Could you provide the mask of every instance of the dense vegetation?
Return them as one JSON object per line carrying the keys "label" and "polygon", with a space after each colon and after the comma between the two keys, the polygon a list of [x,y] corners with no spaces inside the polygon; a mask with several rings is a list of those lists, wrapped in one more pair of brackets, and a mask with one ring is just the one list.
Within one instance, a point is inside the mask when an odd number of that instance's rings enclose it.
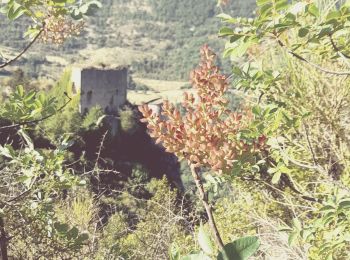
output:
{"label": "dense vegetation", "polygon": [[[201,49],[198,67],[191,74],[192,92],[185,95],[181,105],[164,101],[161,115],[154,113],[147,104],[138,108],[128,104],[115,115],[104,115],[99,107],[94,107],[84,116],[78,112],[79,93],[72,92],[69,68],[49,92],[40,92],[28,76],[18,71],[7,82],[16,89],[5,98],[0,107],[0,250],[2,259],[195,259],[325,259],[346,260],[350,254],[350,143],[349,136],[350,100],[349,77],[350,4],[343,1],[314,1],[258,0],[256,16],[239,18],[223,13],[219,15],[222,26],[199,16],[214,16],[215,8],[230,10],[231,6],[221,0],[218,8],[210,1],[165,1],[150,1],[152,8],[158,8],[157,15],[146,19],[175,22],[197,4],[198,17],[192,16],[184,25],[195,25],[192,35],[175,35],[175,39],[195,38],[195,33],[207,37],[206,27],[221,27],[219,35],[227,40],[223,54],[233,64],[230,76],[224,73],[214,51],[206,45]],[[95,23],[108,24],[93,11],[99,2],[68,1],[10,1],[0,5],[10,21],[32,18],[33,27],[29,35],[34,44],[41,36],[48,46],[73,39],[81,29],[82,21],[89,14],[95,15]],[[0,68],[12,67],[13,59],[0,64]],[[148,10],[143,1],[135,1],[140,10]],[[108,11],[112,12],[111,3],[106,3]],[[182,64],[192,57],[186,55]]]}
{"label": "dense vegetation", "polygon": [[[21,68],[32,76],[46,76],[38,69],[34,69],[38,66],[45,67],[50,66],[50,62],[41,53],[45,53],[65,58],[69,63],[80,62],[86,62],[87,57],[79,57],[76,52],[87,48],[95,50],[93,60],[115,64],[122,60],[133,64],[133,70],[140,76],[162,79],[183,80],[188,80],[188,72],[194,68],[199,58],[198,50],[204,43],[208,43],[218,51],[222,50],[223,42],[218,39],[217,34],[219,22],[215,17],[220,11],[213,0],[181,0],[177,1],[167,0],[160,1],[146,0],[136,0],[131,2],[126,0],[108,0],[103,2],[104,7],[100,9],[86,22],[87,26],[82,37],[67,40],[63,45],[57,46],[53,45],[47,46],[41,44],[36,47],[31,55],[22,61]],[[24,47],[26,42],[23,38],[23,31],[26,26],[22,21],[12,23],[2,20],[0,39],[1,45],[17,49]],[[236,15],[252,16],[254,8],[254,0],[247,1],[231,1],[229,9]],[[102,58],[110,47],[112,52],[115,47],[134,50],[131,54],[120,53],[114,56],[112,60]],[[49,74],[54,71],[61,73],[62,65],[54,70],[51,63],[51,68],[44,69]]]}

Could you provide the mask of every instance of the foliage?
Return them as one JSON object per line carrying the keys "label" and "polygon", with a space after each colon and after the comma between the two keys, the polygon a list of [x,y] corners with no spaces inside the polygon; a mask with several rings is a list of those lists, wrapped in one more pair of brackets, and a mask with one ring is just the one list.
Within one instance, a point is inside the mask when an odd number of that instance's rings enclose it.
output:
{"label": "foliage", "polygon": [[[78,109],[79,107],[79,102],[80,98],[79,93],[74,93],[70,79],[71,78],[71,74],[70,70],[66,70],[63,74],[61,78],[53,88],[49,91],[47,96],[54,98],[60,106],[64,106],[64,110],[59,113],[54,114],[53,116],[42,122],[38,125],[37,130],[39,133],[49,138],[53,142],[60,139],[63,136],[69,134],[75,137],[83,125],[83,119]],[[84,127],[88,126],[84,124]]]}
{"label": "foliage", "polygon": [[[18,259],[53,258],[64,258],[81,255],[80,251],[90,235],[76,227],[60,221],[54,209],[57,202],[62,198],[63,194],[74,188],[85,184],[84,180],[74,175],[72,169],[65,167],[66,151],[71,145],[70,141],[62,136],[55,149],[49,150],[38,149],[27,132],[36,124],[53,116],[64,108],[71,99],[59,108],[57,98],[44,95],[33,90],[26,92],[23,86],[19,85],[6,102],[1,107],[1,117],[12,123],[0,128],[0,132],[14,130],[14,134],[20,139],[19,144],[6,143],[0,146],[0,170],[1,174],[0,213],[0,238],[1,258],[6,260],[10,257]],[[68,37],[75,33],[76,25],[65,20],[68,14],[80,14],[87,13],[91,4],[99,4],[98,2],[86,4],[81,2],[77,7],[75,1],[50,1],[46,2],[38,1],[11,1],[2,1],[1,11],[6,13],[9,20],[15,20],[24,15],[31,18],[35,25],[27,31],[33,40],[18,56],[0,65],[2,69],[21,57],[36,40],[40,36],[48,38],[52,41],[58,43],[62,42]]]}
{"label": "foliage", "polygon": [[[188,80],[188,72],[194,68],[199,57],[197,50],[206,42],[217,52],[222,51],[223,41],[217,37],[218,20],[214,17],[219,11],[215,0],[194,0],[190,1],[182,0],[175,1],[169,0],[160,1],[146,0],[140,2],[136,0],[129,2],[122,0],[103,0],[103,7],[93,12],[93,16],[86,19],[84,25],[90,29],[81,31],[82,37],[76,37],[66,40],[62,46],[57,46],[43,44],[38,51],[39,56],[43,53],[64,58],[70,65],[81,60],[76,54],[81,50],[88,50],[87,45],[96,46],[97,53],[91,53],[92,58],[101,54],[103,61],[105,57],[104,49],[109,49],[114,52],[114,48],[121,49],[123,53],[132,49],[135,54],[135,59],[126,56],[125,61],[135,60],[132,64],[134,72],[143,77],[159,79],[180,80]],[[32,21],[21,18],[8,25],[5,20],[1,28],[0,41],[3,45],[20,49],[27,43],[22,37],[22,33]],[[255,0],[231,0],[229,5],[225,7],[231,14],[252,16],[255,5]],[[40,65],[41,71],[44,76],[57,77],[63,68],[60,63],[56,69],[46,60],[45,63]],[[31,75],[35,68],[31,63],[32,57],[21,62],[21,67]],[[224,68],[229,72],[229,63],[219,58],[225,64]],[[115,30],[110,30],[111,25],[115,26]],[[45,72],[41,69],[45,68]]]}
{"label": "foliage", "polygon": [[98,125],[98,123],[103,116],[104,114],[101,108],[102,107],[97,106],[90,108],[90,109],[84,118],[82,122],[82,128],[86,130],[88,130],[96,128]]}
{"label": "foliage", "polygon": [[1,117],[5,118],[9,120],[14,124],[21,124],[41,118],[43,118],[54,114],[57,110],[56,106],[57,102],[54,98],[50,98],[46,97],[43,93],[38,93],[33,90],[25,93],[23,86],[19,85],[16,89],[14,93],[10,96],[8,102],[5,103]]}
{"label": "foliage", "polygon": [[180,254],[187,254],[193,247],[192,237],[187,234],[189,228],[186,224],[186,220],[177,206],[177,193],[169,188],[168,183],[165,178],[161,180],[152,179],[147,188],[152,193],[152,197],[148,200],[139,199],[131,195],[124,194],[130,196],[132,200],[136,200],[136,206],[138,209],[136,225],[130,228],[127,222],[127,217],[124,213],[117,212],[113,215],[104,230],[105,234],[100,240],[100,259],[112,259],[118,256],[120,257],[138,259],[164,259],[168,258],[168,250],[172,244],[181,245]]}
{"label": "foliage", "polygon": [[[349,4],[339,1],[325,5],[320,2],[298,1],[292,3],[288,1],[258,1],[257,17],[253,19],[235,18],[225,14],[219,16],[227,26],[220,30],[220,35],[229,38],[224,54],[234,60],[239,57],[247,62],[241,66],[234,66],[232,74],[235,78],[234,87],[256,97],[252,109],[255,119],[253,126],[267,137],[268,152],[255,166],[243,168],[252,174],[251,180],[268,182],[267,188],[276,187],[283,192],[284,201],[289,201],[288,197],[293,196],[288,190],[301,199],[312,201],[317,204],[311,206],[306,212],[301,210],[294,213],[299,219],[285,219],[291,224],[290,243],[308,243],[310,247],[309,252],[309,259],[343,259],[348,253],[349,244],[346,239],[348,231],[346,221],[349,210],[337,205],[348,197],[349,149],[347,138],[342,133],[350,128],[347,122],[349,115],[346,111],[349,105],[349,97],[347,89],[348,80],[342,76],[349,75],[348,68]],[[330,212],[338,208],[342,217],[338,220],[338,215]],[[338,112],[332,113],[334,104]],[[337,189],[343,195],[338,198]],[[306,65],[309,73],[304,73]]]}
{"label": "foliage", "polygon": [[51,1],[45,2],[33,0],[31,1],[23,1],[25,0],[18,1],[12,0],[3,2],[0,6],[2,13],[6,14],[8,19],[15,20],[23,16],[31,18],[34,23],[28,30],[27,33],[30,37],[34,37],[41,31],[43,31],[43,40],[50,40],[56,43],[62,43],[68,37],[77,33],[80,29],[80,25],[76,25],[67,20],[67,15],[76,20],[82,19],[84,15],[91,13],[91,8],[101,7],[101,3],[95,0],[87,2],[66,0],[62,1]]}
{"label": "foliage", "polygon": [[[22,129],[18,132],[24,141],[25,148],[21,151],[16,151],[11,145],[0,146],[1,155],[4,159],[5,164],[1,171],[6,173],[1,180],[3,187],[9,187],[2,190],[1,195],[2,206],[1,211],[1,216],[3,228],[6,227],[6,231],[8,235],[13,237],[9,246],[9,253],[15,257],[39,257],[44,256],[48,257],[52,254],[65,254],[64,251],[60,251],[62,247],[69,249],[72,254],[79,249],[87,238],[87,234],[81,232],[76,228],[60,222],[52,209],[62,191],[83,184],[82,180],[72,175],[68,169],[64,169],[63,165],[65,150],[69,145],[68,140],[64,140],[57,149],[48,152],[37,150],[28,135]],[[36,247],[31,247],[30,251],[20,245],[34,243],[33,239],[37,239]],[[51,246],[50,250],[42,251],[47,246]]]}
{"label": "foliage", "polygon": [[224,250],[220,251],[218,255],[215,257],[214,248],[211,241],[209,236],[206,232],[202,225],[200,226],[197,237],[200,246],[202,250],[200,253],[188,255],[180,258],[177,251],[171,253],[171,259],[174,260],[180,259],[184,260],[191,259],[210,259],[215,258],[219,260],[246,260],[251,256],[258,250],[259,246],[259,241],[257,237],[243,237],[236,240],[231,243],[229,243],[224,246]]}
{"label": "foliage", "polygon": [[130,108],[126,107],[124,109],[119,112],[120,118],[120,122],[121,130],[126,133],[131,134],[135,133],[137,131],[138,127],[138,119],[135,113],[135,111]]}
{"label": "foliage", "polygon": [[238,239],[229,244],[225,245],[225,252],[220,252],[218,256],[218,260],[226,259],[239,260],[243,260],[247,259],[255,253],[259,247],[259,241],[257,237],[245,237]]}
{"label": "foliage", "polygon": [[[348,72],[350,6],[342,1],[329,3],[310,1],[259,0],[256,18],[234,18],[226,14],[219,16],[226,26],[220,30],[220,36],[228,39],[224,53],[234,64],[231,76],[224,76],[214,64],[214,53],[207,47],[203,48],[201,66],[192,73],[192,82],[197,95],[187,94],[181,107],[164,102],[162,115],[156,115],[146,106],[140,107],[152,136],[169,151],[189,161],[190,170],[182,163],[181,170],[194,178],[184,183],[185,189],[174,190],[166,179],[159,180],[151,179],[149,167],[133,161],[124,164],[119,173],[112,169],[120,162],[109,159],[102,141],[95,164],[95,149],[88,150],[91,161],[68,162],[67,150],[72,144],[67,132],[80,139],[80,130],[94,130],[94,125],[102,115],[100,109],[95,108],[83,119],[78,112],[79,93],[74,93],[70,81],[70,72],[66,71],[57,86],[47,95],[18,86],[5,104],[1,104],[1,117],[10,124],[1,127],[0,166],[0,239],[1,253],[7,248],[10,257],[21,259],[41,258],[134,259],[246,259],[253,257],[260,259],[277,257],[285,259],[347,259],[350,251],[349,237],[350,217],[350,173],[349,120],[350,96]],[[179,27],[207,21],[200,14],[205,9],[205,17],[213,15],[212,3],[195,1],[186,3],[163,0],[161,6],[152,6],[160,10],[156,21],[163,21],[166,14],[173,23],[184,14],[192,17]],[[56,10],[63,10],[42,35],[60,42],[66,36],[54,32],[61,25],[70,34],[75,34],[79,25],[61,14],[72,15],[71,6],[65,4]],[[138,125],[136,111],[126,108],[120,112],[120,122],[125,138],[134,138],[135,129],[142,130]],[[208,28],[195,28],[190,32],[174,27],[179,30],[177,46],[184,46],[186,37],[207,35],[215,23]],[[31,14],[16,5],[21,1],[10,1],[2,4],[13,19]],[[38,133],[51,139],[54,145],[46,149],[38,149],[37,142],[32,140]],[[217,236],[210,237],[208,231],[214,225],[221,236],[223,247],[217,240]],[[207,216],[193,194],[193,181],[197,188]],[[94,133],[86,137],[90,146],[95,146],[94,139],[101,139]],[[31,9],[44,8],[35,1],[26,1]],[[232,93],[240,93],[239,106],[232,97]],[[190,10],[193,5],[199,6],[195,17]],[[92,174],[85,171],[91,164],[95,165]],[[91,186],[87,185],[84,176],[91,176]],[[190,47],[187,51],[196,59]],[[185,59],[180,54],[173,59]],[[229,82],[232,78],[232,88],[229,92]],[[125,177],[125,167],[131,174]],[[34,124],[37,132],[32,132]]]}
{"label": "foliage", "polygon": [[166,119],[154,113],[147,105],[140,106],[140,110],[145,118],[142,121],[147,123],[150,131],[150,135],[154,138],[166,148],[168,152],[173,152],[181,159],[185,158],[192,164],[200,166],[209,167],[215,171],[225,171],[232,168],[237,160],[241,160],[249,154],[253,153],[264,147],[264,136],[255,135],[248,136],[243,134],[249,123],[249,114],[241,114],[231,111],[226,108],[227,100],[224,95],[228,88],[227,78],[219,73],[218,67],[212,65],[216,55],[207,47],[203,47],[200,54],[202,55],[200,67],[196,70],[192,72],[192,79],[193,85],[197,92],[199,101],[195,103],[195,98],[193,94],[186,93],[184,98],[183,105],[186,111],[185,115],[181,116],[178,109],[167,101],[165,101],[162,107],[162,114]]}

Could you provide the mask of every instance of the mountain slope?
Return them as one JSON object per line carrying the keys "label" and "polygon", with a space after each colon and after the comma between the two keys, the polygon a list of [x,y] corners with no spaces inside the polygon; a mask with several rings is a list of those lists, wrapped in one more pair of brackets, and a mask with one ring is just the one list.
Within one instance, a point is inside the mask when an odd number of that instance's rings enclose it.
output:
{"label": "mountain slope", "polygon": [[[189,71],[194,67],[198,60],[200,46],[207,43],[219,52],[224,46],[217,37],[219,22],[215,17],[220,11],[216,6],[215,0],[120,0],[104,0],[102,8],[96,12],[94,16],[89,19],[86,30],[82,37],[71,39],[62,46],[49,46],[40,44],[31,50],[31,54],[20,65],[33,76],[37,76],[38,72],[42,71],[44,76],[48,74],[55,77],[61,70],[62,64],[55,64],[44,57],[43,53],[65,59],[67,64],[80,63],[102,63],[111,64],[127,63],[132,65],[132,69],[138,76],[158,79],[187,80]],[[11,24],[5,22],[1,18],[0,35],[1,45],[21,49],[25,44],[25,40],[20,36],[26,24],[22,21]],[[231,0],[231,4],[225,8],[227,12],[236,15],[251,15],[255,5],[255,0]],[[40,67],[33,69],[33,63]]]}

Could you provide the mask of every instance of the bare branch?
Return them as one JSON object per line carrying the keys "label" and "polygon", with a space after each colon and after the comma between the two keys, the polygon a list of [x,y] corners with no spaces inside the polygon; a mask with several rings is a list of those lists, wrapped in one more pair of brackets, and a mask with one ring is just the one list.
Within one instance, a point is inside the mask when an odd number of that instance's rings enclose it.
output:
{"label": "bare branch", "polygon": [[335,71],[325,68],[324,68],[321,66],[308,60],[300,55],[287,48],[285,44],[283,44],[281,40],[277,39],[278,44],[283,48],[287,50],[286,51],[294,57],[303,62],[308,64],[317,69],[325,73],[341,76],[348,76],[350,75],[350,71]]}
{"label": "bare branch", "polygon": [[335,51],[342,57],[348,59],[350,59],[350,56],[345,54],[342,52],[340,50],[336,44],[332,37],[332,35],[329,35],[329,38],[332,46]]}
{"label": "bare branch", "polygon": [[4,63],[0,65],[0,69],[5,67],[9,65],[18,60],[21,56],[25,54],[28,50],[38,39],[44,30],[44,26],[33,39],[17,56],[12,59],[7,61]]}

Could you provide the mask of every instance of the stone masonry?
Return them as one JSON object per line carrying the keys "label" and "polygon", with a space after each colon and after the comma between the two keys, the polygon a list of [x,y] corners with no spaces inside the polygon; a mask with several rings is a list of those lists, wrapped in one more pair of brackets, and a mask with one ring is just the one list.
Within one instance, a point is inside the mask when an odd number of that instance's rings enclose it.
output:
{"label": "stone masonry", "polygon": [[79,109],[82,114],[85,114],[91,108],[97,105],[101,107],[106,114],[116,114],[121,106],[125,104],[127,96],[128,78],[128,67],[107,68],[103,66],[101,67],[91,67],[81,68],[79,67],[73,68],[71,80],[73,85],[73,91],[80,92],[80,105]]}

